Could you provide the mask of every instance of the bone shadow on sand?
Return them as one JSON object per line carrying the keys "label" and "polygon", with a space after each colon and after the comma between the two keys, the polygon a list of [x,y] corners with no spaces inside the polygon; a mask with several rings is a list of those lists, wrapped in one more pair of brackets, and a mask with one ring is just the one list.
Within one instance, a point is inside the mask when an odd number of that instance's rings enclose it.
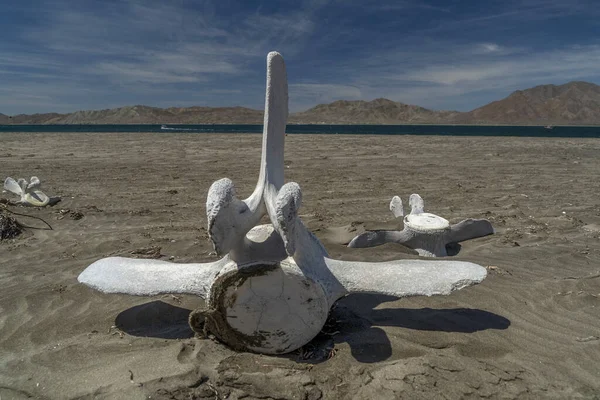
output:
{"label": "bone shadow on sand", "polygon": [[338,301],[338,307],[342,306],[355,314],[357,318],[361,318],[369,321],[370,325],[399,327],[416,330],[446,332],[469,333],[491,329],[502,330],[507,329],[510,325],[510,321],[506,318],[488,311],[469,308],[457,308],[443,309],[421,308],[416,309],[398,308],[374,309],[382,303],[398,300],[396,297],[383,295],[359,294],[353,294]]}
{"label": "bone shadow on sand", "polygon": [[135,306],[125,310],[118,314],[115,320],[115,325],[124,332],[132,336],[145,337],[151,337],[165,339],[180,339],[191,338],[195,335],[188,324],[188,316],[192,310],[177,306],[158,300]]}
{"label": "bone shadow on sand", "polygon": [[[332,349],[335,343],[348,343],[353,357],[359,362],[366,363],[385,361],[392,356],[392,345],[386,333],[381,327],[399,327],[422,331],[463,333],[467,334],[490,329],[501,330],[507,329],[511,323],[507,318],[484,310],[465,308],[440,309],[424,308],[413,309],[401,308],[374,309],[381,304],[399,299],[392,296],[364,294],[352,294],[338,301],[332,310],[328,322],[332,325],[326,327],[328,331],[336,331],[336,336],[331,336],[321,333],[307,346],[313,346],[313,351],[322,353],[324,349]],[[306,362],[319,363],[327,360],[327,353],[321,357],[317,356]]]}
{"label": "bone shadow on sand", "polygon": [[[404,308],[374,309],[382,303],[397,300],[396,297],[380,295],[354,294],[340,300],[332,310],[328,322],[321,333],[303,348],[315,355],[300,361],[297,355],[291,354],[282,356],[299,361],[313,363],[325,362],[335,343],[348,343],[351,349],[352,355],[358,362],[369,363],[384,361],[392,356],[392,345],[386,333],[380,326],[400,327],[414,330],[463,333],[467,334],[490,329],[501,330],[507,329],[511,324],[508,319],[488,311],[468,308],[435,309],[429,308],[410,309]],[[169,304],[158,299],[123,311],[116,317],[115,325],[129,335],[141,337],[152,337],[164,339],[179,339],[192,338],[194,334],[188,324],[189,309]]]}

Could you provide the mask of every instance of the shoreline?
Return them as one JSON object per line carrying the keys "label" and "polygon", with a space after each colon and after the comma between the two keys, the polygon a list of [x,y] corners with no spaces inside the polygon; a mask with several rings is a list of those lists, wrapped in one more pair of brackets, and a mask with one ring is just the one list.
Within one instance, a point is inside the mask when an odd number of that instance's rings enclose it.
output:
{"label": "shoreline", "polygon": [[[576,127],[589,128],[600,127],[600,124],[556,124],[548,123],[514,124],[492,124],[488,123],[476,124],[461,124],[427,123],[412,123],[382,124],[368,123],[364,124],[350,123],[346,124],[312,123],[289,123],[286,125],[299,126],[367,126],[435,126],[484,127],[539,127],[544,128],[550,124],[553,128],[559,127],[566,128],[578,128]],[[0,124],[0,127],[19,126],[74,126],[125,125],[152,126],[163,125],[205,126],[261,126],[264,124],[236,123],[180,123],[176,122],[160,123],[92,123],[70,124]]]}

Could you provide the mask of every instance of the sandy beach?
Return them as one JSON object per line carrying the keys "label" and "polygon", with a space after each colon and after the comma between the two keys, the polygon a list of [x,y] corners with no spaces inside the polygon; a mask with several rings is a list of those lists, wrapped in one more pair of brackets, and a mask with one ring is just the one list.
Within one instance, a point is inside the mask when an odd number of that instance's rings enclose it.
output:
{"label": "sandy beach", "polygon": [[[5,133],[1,134],[0,171],[2,178],[39,176],[45,193],[64,198],[56,206],[39,209],[8,207],[13,211],[41,218],[51,225],[52,231],[37,219],[15,216],[19,222],[31,226],[18,238],[0,242],[0,399],[358,399],[519,398],[600,399],[600,139],[576,139],[406,136],[288,135],[286,139],[286,181],[298,181],[303,191],[301,218],[324,243],[333,258],[366,261],[418,258],[411,250],[392,244],[366,249],[349,249],[342,243],[362,229],[399,226],[387,207],[392,196],[420,193],[428,210],[456,222],[468,217],[490,219],[497,234],[465,242],[454,259],[474,262],[489,268],[488,277],[480,284],[446,296],[397,299],[382,296],[352,295],[339,301],[333,313],[334,331],[322,335],[300,351],[278,357],[234,352],[214,340],[195,338],[187,323],[187,315],[203,301],[192,296],[159,296],[148,298],[99,293],[77,282],[77,276],[91,263],[106,256],[152,257],[184,263],[216,260],[206,233],[205,201],[210,183],[225,176],[233,180],[241,198],[250,194],[258,176],[261,134],[159,134]],[[7,192],[0,197],[17,200]]]}

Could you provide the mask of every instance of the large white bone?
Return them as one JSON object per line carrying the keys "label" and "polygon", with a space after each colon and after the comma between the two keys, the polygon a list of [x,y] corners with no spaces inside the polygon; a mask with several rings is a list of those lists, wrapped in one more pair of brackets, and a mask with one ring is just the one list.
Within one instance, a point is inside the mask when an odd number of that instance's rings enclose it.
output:
{"label": "large white bone", "polygon": [[52,202],[53,200],[40,190],[41,184],[39,177],[33,176],[29,182],[22,178],[21,178],[16,181],[11,177],[6,177],[4,184],[4,189],[16,195],[20,196],[18,203],[28,206],[44,207]]}
{"label": "large white bone", "polygon": [[232,181],[226,178],[216,181],[209,189],[207,200],[207,214],[209,235],[217,254],[226,254],[242,244],[243,238],[250,229],[255,226],[266,213],[274,220],[275,202],[279,190],[284,183],[284,136],[288,114],[288,92],[286,71],[283,59],[279,53],[271,52],[267,57],[267,75],[262,150],[259,178],[255,189],[251,196],[244,200],[239,200],[236,196],[235,189]]}
{"label": "large white bone", "polygon": [[[302,200],[301,188],[294,181],[284,185],[283,153],[287,112],[287,81],[283,59],[278,53],[269,53],[267,60],[267,82],[261,166],[258,183],[252,195],[244,200],[238,200],[232,182],[225,178],[214,183],[209,190],[207,205],[209,235],[216,250],[221,254],[227,253],[221,260],[202,264],[175,264],[157,261],[110,258],[97,261],[80,274],[79,281],[103,292],[139,295],[152,295],[160,293],[190,293],[206,298],[206,306],[191,313],[190,324],[194,330],[211,333],[234,349],[273,354],[292,351],[309,342],[322,329],[333,302],[352,292],[379,293],[401,297],[405,296],[445,294],[482,281],[486,275],[485,267],[466,262],[443,262],[403,260],[378,263],[338,261],[329,258],[324,246],[304,225],[297,214]],[[272,224],[255,226],[266,213]]]}
{"label": "large white bone", "polygon": [[[494,230],[490,222],[484,219],[467,219],[451,226],[449,221],[437,215],[424,212],[424,200],[417,194],[412,194],[409,199],[411,214],[404,216],[404,229],[400,231],[380,230],[364,232],[356,237],[349,243],[347,247],[357,248],[372,247],[391,242],[399,243],[416,250],[419,255],[429,257],[447,256],[446,244],[457,243],[462,241],[493,234]],[[398,196],[394,196],[390,203],[390,209],[396,218],[403,216],[402,201]]]}
{"label": "large white bone", "polygon": [[397,218],[404,216],[403,204],[401,198],[398,196],[394,196],[391,201],[390,204],[390,210],[394,215]]}

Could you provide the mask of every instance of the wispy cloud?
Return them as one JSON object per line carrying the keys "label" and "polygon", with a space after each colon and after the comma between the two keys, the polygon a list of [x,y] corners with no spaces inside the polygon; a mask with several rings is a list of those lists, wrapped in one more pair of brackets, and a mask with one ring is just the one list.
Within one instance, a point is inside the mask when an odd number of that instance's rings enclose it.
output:
{"label": "wispy cloud", "polygon": [[432,108],[466,110],[506,95],[513,90],[544,83],[563,83],[570,80],[583,79],[600,82],[600,40],[594,33],[599,27],[600,10],[592,0],[491,0],[483,6],[479,0],[443,3],[426,0],[360,0],[353,2],[338,0],[265,1],[261,2],[201,0],[112,0],[108,2],[55,0],[32,0],[28,2],[9,2],[0,18],[5,33],[0,45],[0,111],[6,114],[114,107],[130,104],[167,105],[239,105],[259,108],[263,106],[265,55],[270,50],[281,50],[288,63],[291,111],[296,111],[339,99],[369,99],[383,97]]}
{"label": "wispy cloud", "polygon": [[[54,96],[55,104],[65,104],[64,98],[84,87],[120,91],[125,87],[129,91],[122,101],[150,91],[156,85],[194,84],[204,92],[211,92],[219,84],[245,84],[242,77],[255,74],[257,66],[264,66],[264,55],[274,47],[290,54],[301,50],[301,44],[314,28],[313,15],[324,3],[311,1],[291,11],[281,12],[251,8],[233,15],[224,15],[214,3],[171,2],[127,0],[112,2],[106,7],[94,1],[70,2],[63,0],[53,0],[30,12],[31,18],[37,18],[36,23],[29,26],[16,26],[13,34],[19,45],[6,51],[7,41],[0,45],[0,73],[14,81],[28,81],[51,79],[62,84],[63,90]],[[9,108],[20,109],[29,93],[21,95],[22,101],[5,101]],[[24,14],[24,5],[13,9],[16,14]],[[221,97],[236,90],[230,88],[220,92]],[[23,90],[35,87],[22,85]],[[173,93],[179,89],[172,86]],[[43,84],[36,89],[43,90]]]}
{"label": "wispy cloud", "polygon": [[302,104],[307,104],[309,98],[329,101],[342,98],[353,99],[370,99],[382,97],[435,109],[449,109],[466,111],[506,96],[512,91],[541,84],[554,83],[559,84],[574,80],[600,81],[600,73],[597,68],[600,63],[600,45],[577,46],[537,52],[530,49],[509,49],[499,45],[490,52],[474,52],[471,45],[453,46],[447,43],[439,43],[455,56],[450,63],[445,53],[438,51],[438,47],[409,52],[414,57],[409,57],[403,52],[382,54],[375,58],[365,57],[350,65],[342,62],[330,66],[339,73],[336,84],[331,87],[324,84],[291,85],[290,93],[303,98]]}
{"label": "wispy cloud", "polygon": [[[489,59],[483,56],[476,59],[466,59],[462,63],[446,64],[442,60],[417,68],[411,67],[399,73],[380,75],[379,79],[371,77],[363,80],[373,87],[378,87],[386,82],[388,86],[387,92],[390,98],[400,101],[411,102],[434,108],[468,110],[505,96],[513,91],[541,84],[554,83],[559,84],[574,80],[598,80],[600,76],[597,66],[600,65],[600,45],[578,46],[548,51],[526,53],[513,57],[505,57]],[[363,89],[366,94],[370,91]]]}
{"label": "wispy cloud", "polygon": [[449,13],[450,9],[447,7],[443,7],[429,4],[425,1],[405,0],[396,0],[396,1],[388,3],[384,1],[377,5],[374,5],[376,9],[384,11],[398,11],[421,10],[428,10],[440,12]]}
{"label": "wispy cloud", "polygon": [[593,76],[598,73],[597,67],[600,62],[600,46],[583,46],[560,50],[531,54],[506,60],[495,60],[491,61],[479,60],[475,62],[466,62],[456,65],[441,65],[429,66],[397,75],[395,79],[403,81],[420,82],[448,85],[453,85],[463,83],[476,83],[481,86],[488,82],[520,82],[527,81],[532,82],[536,80],[551,81],[561,78],[575,79],[580,77]]}

